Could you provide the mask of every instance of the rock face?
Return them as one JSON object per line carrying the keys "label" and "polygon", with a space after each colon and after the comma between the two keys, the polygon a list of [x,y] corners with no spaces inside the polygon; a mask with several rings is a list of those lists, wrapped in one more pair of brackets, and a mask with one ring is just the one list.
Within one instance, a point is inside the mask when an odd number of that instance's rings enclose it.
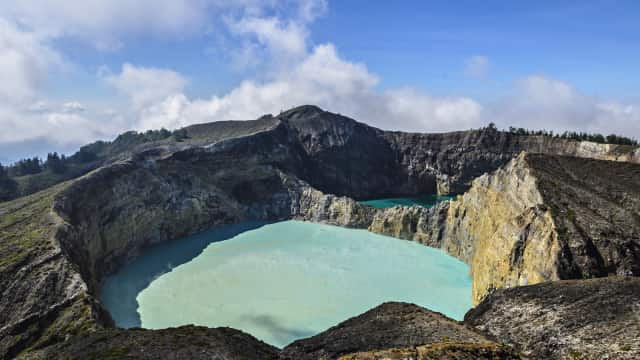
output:
{"label": "rock face", "polygon": [[[466,195],[430,209],[406,206],[376,211],[351,199],[433,192],[448,193],[468,189],[474,177],[502,166],[523,149],[638,162],[638,149],[572,142],[538,137],[521,137],[489,129],[445,134],[408,134],[378,130],[352,120],[307,106],[247,123],[224,122],[187,127],[188,142],[138,147],[121,159],[75,180],[0,206],[0,358],[43,354],[51,346],[112,328],[112,322],[97,300],[102,279],[152,244],[188,235],[218,225],[250,220],[276,221],[293,218],[361,228],[439,247],[471,264],[476,301],[494,289],[549,280],[617,274],[638,275],[638,165],[525,154],[495,173],[477,178]],[[163,333],[145,332],[143,338]],[[586,164],[597,171],[587,173]],[[379,350],[367,347],[353,351]]]}
{"label": "rock face", "polygon": [[416,241],[442,249],[468,263],[472,272],[474,302],[478,303],[484,296],[497,288],[520,286],[554,280],[589,278],[613,275],[640,276],[640,166],[635,164],[557,156],[523,153],[499,170],[476,179],[468,192],[453,201],[442,203],[430,209],[415,207],[397,207],[376,212],[369,227],[370,231]]}
{"label": "rock face", "polygon": [[385,350],[377,350],[365,352],[360,352],[339,357],[340,360],[425,360],[448,359],[466,360],[485,359],[520,359],[521,357],[515,354],[509,349],[504,346],[491,344],[444,343],[439,344],[424,345],[405,348],[400,348]]}
{"label": "rock face", "polygon": [[267,360],[278,359],[279,349],[259,341],[251,336],[231,328],[208,328],[192,326],[158,330],[135,329],[131,330],[113,329],[104,329],[91,333],[86,336],[76,338],[64,344],[60,344],[30,353],[24,358],[33,359],[51,359],[55,358],[72,359],[166,359],[170,360],[189,359],[206,359],[225,360],[229,359],[248,360],[262,359]]}
{"label": "rock face", "polygon": [[494,288],[509,287],[559,279],[558,260],[561,250],[553,219],[536,186],[537,179],[533,176],[528,161],[528,155],[523,154],[504,167],[491,174],[485,175],[475,180],[470,190],[450,205],[448,210],[442,237],[442,248],[469,263],[473,280],[472,295],[475,303]]}
{"label": "rock face", "polygon": [[[375,351],[385,351],[385,353],[418,351],[425,353],[437,349],[446,354],[450,351],[454,353],[463,349],[473,349],[479,353],[484,351],[488,354],[505,356],[500,358],[517,358],[515,354],[469,328],[438,313],[433,312],[412,304],[402,303],[385,303],[356,317],[352,318],[310,338],[296,341],[284,348],[280,358],[289,360],[334,359],[342,356],[346,359],[357,359],[376,358]],[[421,350],[414,349],[417,346],[423,346]]]}
{"label": "rock face", "polygon": [[537,136],[521,136],[489,129],[436,134],[423,134],[382,131],[312,106],[303,106],[277,116],[290,130],[293,144],[299,148],[305,167],[298,175],[314,187],[324,192],[358,199],[388,197],[420,193],[456,194],[467,190],[474,179],[505,164],[522,151],[640,163],[640,148],[635,147],[570,141],[556,138]]}
{"label": "rock face", "polygon": [[499,290],[488,296],[480,305],[466,314],[464,322],[519,349],[526,355],[542,359],[640,359],[640,279],[633,277],[562,281]]}

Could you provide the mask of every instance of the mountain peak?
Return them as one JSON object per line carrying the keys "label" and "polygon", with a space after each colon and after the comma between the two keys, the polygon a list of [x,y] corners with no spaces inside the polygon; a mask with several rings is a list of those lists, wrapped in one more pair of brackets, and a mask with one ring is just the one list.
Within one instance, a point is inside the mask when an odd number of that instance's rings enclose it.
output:
{"label": "mountain peak", "polygon": [[302,106],[295,107],[284,112],[277,116],[282,119],[290,119],[294,120],[300,118],[305,118],[314,117],[320,115],[326,111],[317,106],[313,105],[300,105]]}

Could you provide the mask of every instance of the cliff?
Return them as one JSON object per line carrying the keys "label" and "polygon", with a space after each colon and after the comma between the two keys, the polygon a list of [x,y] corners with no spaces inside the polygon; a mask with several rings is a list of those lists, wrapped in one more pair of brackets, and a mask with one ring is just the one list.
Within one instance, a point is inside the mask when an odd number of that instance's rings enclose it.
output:
{"label": "cliff", "polygon": [[[92,348],[98,332],[116,348],[121,342],[115,338],[149,339],[152,351],[171,353],[180,349],[158,345],[173,335],[163,332],[114,331],[112,321],[97,300],[102,279],[155,243],[182,237],[217,225],[252,220],[276,221],[293,218],[363,228],[441,248],[471,264],[476,302],[496,288],[569,278],[603,276],[609,274],[638,275],[638,168],[637,164],[529,154],[510,160],[523,149],[537,148],[550,152],[638,162],[637,150],[599,145],[591,147],[558,139],[524,137],[488,130],[440,134],[409,134],[385,132],[314,107],[304,107],[248,123],[232,122],[205,124],[187,128],[189,139],[181,143],[144,144],[87,175],[24,198],[0,204],[0,357],[35,356],[46,357],[62,344],[72,344],[79,354]],[[430,209],[406,207],[378,210],[362,205],[352,198],[439,192],[456,192],[470,188],[466,194]],[[203,332],[196,337],[230,339],[236,335],[225,331]],[[248,335],[242,339],[254,351],[271,351]],[[216,352],[225,353],[228,340],[219,340]],[[439,344],[427,351],[442,351]],[[454,343],[450,350],[464,351]]]}
{"label": "cliff", "polygon": [[283,349],[281,356],[282,360],[351,359],[397,358],[399,354],[421,354],[422,358],[426,358],[427,354],[448,357],[456,356],[460,359],[520,359],[515,352],[494,342],[464,325],[439,314],[412,304],[400,303],[385,303],[360,315],[345,321],[315,336],[294,342]]}
{"label": "cliff", "polygon": [[467,313],[465,317],[465,323],[520,350],[526,356],[543,359],[640,359],[640,277],[609,277],[599,279],[550,282],[536,285],[499,290],[491,294],[478,306]]}
{"label": "cliff", "polygon": [[304,163],[304,169],[298,175],[314,187],[326,193],[348,196],[357,199],[389,197],[421,193],[457,194],[466,191],[474,179],[503,165],[523,151],[528,152],[640,163],[640,147],[574,141],[542,136],[519,136],[511,133],[488,129],[429,134],[383,131],[345,117],[327,112],[312,106],[303,106],[284,113],[276,117],[289,128],[294,146],[298,148]]}
{"label": "cliff", "polygon": [[523,153],[503,167],[476,179],[468,192],[453,201],[442,203],[431,209],[415,207],[398,207],[378,211],[368,227],[371,231],[420,242],[430,246],[441,248],[469,264],[473,280],[473,299],[477,304],[485,295],[498,288],[519,286],[554,280],[589,278],[616,275],[640,276],[640,165],[570,157]]}

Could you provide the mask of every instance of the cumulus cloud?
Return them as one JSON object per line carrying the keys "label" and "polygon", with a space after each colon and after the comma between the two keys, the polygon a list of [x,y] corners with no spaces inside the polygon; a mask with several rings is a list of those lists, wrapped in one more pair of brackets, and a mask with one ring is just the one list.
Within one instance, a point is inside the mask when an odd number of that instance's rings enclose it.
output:
{"label": "cumulus cloud", "polygon": [[489,107],[485,116],[503,127],[513,126],[537,129],[542,128],[558,132],[569,131],[579,131],[596,132],[605,134],[614,133],[636,137],[640,137],[640,117],[639,104],[625,103],[619,101],[602,99],[584,94],[565,82],[540,75],[531,75],[517,81],[510,95]]}
{"label": "cumulus cloud", "polygon": [[326,8],[326,0],[143,0],[22,0],[0,2],[0,13],[30,29],[35,29],[52,37],[69,37],[85,41],[103,50],[113,50],[121,48],[126,37],[141,35],[173,36],[182,37],[209,31],[218,18],[225,16],[258,16],[268,11],[279,11],[293,5],[297,8],[300,16],[311,20],[319,10]]}
{"label": "cumulus cloud", "polygon": [[[565,82],[540,75],[527,76],[517,82],[507,96],[493,103],[482,103],[465,96],[436,96],[411,87],[379,90],[380,79],[365,64],[344,59],[332,43],[311,46],[309,25],[326,11],[326,0],[187,0],[179,2],[164,0],[143,0],[135,2],[121,0],[49,1],[26,0],[0,3],[0,12],[14,21],[0,21],[0,125],[16,131],[0,134],[0,143],[46,138],[54,143],[79,144],[98,138],[107,138],[127,129],[174,128],[207,121],[253,119],[265,113],[274,113],[302,104],[315,104],[385,129],[426,132],[458,130],[481,127],[493,120],[501,127],[518,126],[536,129],[544,128],[556,131],[577,130],[640,136],[640,104],[603,99],[585,95]],[[193,98],[186,93],[187,78],[174,70],[126,63],[115,73],[103,68],[98,77],[130,100],[130,108],[107,112],[85,106],[75,101],[51,101],[39,92],[49,72],[64,63],[62,56],[49,45],[52,39],[67,36],[89,41],[96,46],[114,49],[120,47],[124,34],[183,34],[191,32],[206,32],[212,17],[221,18],[233,58],[241,66],[259,66],[258,75],[247,78],[228,92],[204,98]],[[488,76],[491,65],[488,57],[477,55],[466,60],[464,72],[466,76],[481,79]]]}
{"label": "cumulus cloud", "polygon": [[123,94],[129,96],[135,108],[139,109],[165,99],[167,96],[182,92],[187,82],[186,78],[174,71],[166,69],[143,67],[139,67],[126,63],[122,67],[120,74],[105,74],[103,70],[102,75],[107,83],[111,85]]}
{"label": "cumulus cloud", "polygon": [[[135,128],[142,129],[163,127],[175,128],[201,122],[235,119],[252,119],[266,113],[273,113],[302,104],[316,104],[329,110],[342,113],[383,128],[416,131],[442,131],[481,126],[483,106],[472,99],[463,97],[434,97],[411,88],[377,91],[379,77],[367,69],[366,65],[345,60],[338,53],[334,45],[330,43],[310,47],[308,25],[326,10],[326,2],[317,0],[296,0],[297,11],[284,18],[272,14],[266,15],[259,11],[227,19],[226,23],[232,35],[242,44],[240,62],[245,65],[257,58],[270,59],[262,64],[262,76],[245,80],[226,94],[193,99],[180,90],[184,85],[179,74],[166,70],[134,67],[126,64],[121,74],[107,77],[109,83],[130,96],[135,109]],[[151,76],[135,76],[135,74],[148,74]],[[150,80],[163,79],[155,83]]]}
{"label": "cumulus cloud", "polygon": [[250,34],[256,37],[256,42],[249,42],[248,45],[252,46],[258,43],[263,45],[265,49],[270,50],[272,55],[297,56],[303,55],[306,50],[306,39],[308,35],[306,28],[302,24],[292,21],[286,22],[274,17],[267,18],[253,17],[247,17],[234,21],[229,21],[228,23],[232,32],[239,35],[245,35]]}
{"label": "cumulus cloud", "polygon": [[0,5],[0,13],[17,20],[24,26],[55,37],[68,36],[88,41],[101,49],[114,49],[122,46],[121,37],[127,34],[136,33],[179,34],[200,29],[207,24],[207,8],[217,1],[191,0],[176,1],[170,0],[84,0],[80,1],[58,0],[22,0],[20,1],[3,1]]}
{"label": "cumulus cloud", "polygon": [[383,92],[376,91],[378,77],[370,72],[364,64],[353,63],[343,60],[331,43],[314,47],[305,59],[288,72],[280,74],[275,78],[263,82],[245,81],[227,94],[206,99],[190,99],[184,94],[174,94],[155,104],[142,109],[138,114],[139,122],[137,127],[142,129],[164,127],[175,128],[194,123],[230,119],[252,119],[266,113],[274,113],[301,104],[316,104],[327,109],[352,116],[362,121],[385,128],[418,131],[441,131],[478,126],[481,121],[482,106],[470,98],[439,98],[430,96],[411,89],[400,89]]}
{"label": "cumulus cloud", "polygon": [[415,89],[408,88],[377,91],[378,77],[370,72],[364,64],[351,63],[340,58],[333,45],[326,44],[315,47],[306,58],[287,73],[267,81],[245,81],[227,94],[206,99],[191,99],[183,93],[172,94],[161,101],[143,109],[137,115],[138,121],[136,127],[141,129],[162,127],[175,128],[195,123],[231,119],[252,119],[266,113],[274,113],[301,104],[316,104],[328,110],[348,115],[372,125],[387,129],[424,132],[435,131],[449,131],[481,127],[490,122],[496,122],[502,129],[510,126],[561,131],[584,131],[608,134],[613,133],[636,137],[640,136],[640,108],[637,104],[601,99],[583,94],[565,82],[539,75],[529,76],[517,81],[509,95],[494,103],[484,104],[467,97],[443,97],[431,96]]}
{"label": "cumulus cloud", "polygon": [[46,39],[33,32],[22,30],[6,20],[0,19],[0,80],[0,127],[7,130],[0,132],[0,143],[18,142],[41,137],[54,138],[62,142],[71,142],[93,138],[102,126],[88,124],[88,120],[79,115],[82,105],[76,102],[57,105],[41,99],[41,88],[46,82],[49,72],[65,66],[61,55],[47,45]]}
{"label": "cumulus cloud", "polygon": [[111,130],[122,126],[122,122],[104,118],[90,120],[82,114],[86,108],[77,101],[59,102],[43,99],[42,89],[52,71],[65,69],[67,65],[60,54],[47,44],[49,39],[38,33],[22,29],[8,21],[0,18],[0,80],[0,127],[8,130],[0,132],[0,143],[13,143],[41,139],[62,145],[83,143],[87,141],[102,137]]}
{"label": "cumulus cloud", "polygon": [[[300,44],[305,42],[305,23],[311,20],[327,6],[324,0],[187,0],[178,2],[166,0],[142,0],[134,2],[122,0],[87,0],[83,1],[53,0],[0,1],[0,126],[14,130],[0,135],[0,143],[11,143],[41,139],[57,144],[82,143],[99,138],[109,138],[121,131],[134,127],[140,122],[126,109],[106,113],[98,109],[87,109],[77,101],[52,101],[44,92],[44,85],[52,70],[65,68],[67,64],[52,45],[57,39],[64,38],[86,41],[101,49],[118,49],[128,36],[168,35],[187,36],[191,33],[205,33],[211,30],[212,20],[224,18],[236,24],[239,36],[255,38],[247,41],[271,49],[279,49],[292,53],[300,50]],[[102,69],[98,76],[131,100],[132,110],[136,115],[149,112],[171,97],[182,95],[187,81],[182,75],[170,70],[124,64],[120,73],[114,74]],[[281,20],[277,15],[286,13],[292,20]]]}
{"label": "cumulus cloud", "polygon": [[62,105],[62,110],[66,113],[80,113],[85,111],[85,107],[80,103],[76,101],[70,101],[72,102],[67,102]]}
{"label": "cumulus cloud", "polygon": [[487,56],[476,55],[467,59],[465,63],[465,67],[464,72],[465,76],[472,78],[479,79],[483,79],[487,77],[490,69],[490,62]]}
{"label": "cumulus cloud", "polygon": [[9,22],[0,18],[0,80],[0,102],[16,104],[32,100],[46,79],[49,71],[54,67],[63,65],[62,58],[58,53],[46,45],[40,36],[32,32],[22,31]]}
{"label": "cumulus cloud", "polygon": [[54,105],[50,104],[42,111],[29,111],[24,109],[0,106],[0,126],[11,131],[0,131],[0,143],[14,143],[42,139],[53,145],[77,145],[110,136],[128,125],[126,119],[116,116],[91,116],[75,111],[70,112],[68,107],[63,104]]}
{"label": "cumulus cloud", "polygon": [[296,0],[292,1],[283,1],[283,3],[293,3],[295,11],[285,16],[279,14],[266,16],[262,13],[245,13],[239,16],[227,16],[225,23],[235,40],[240,40],[240,47],[234,42],[233,47],[226,46],[235,67],[241,69],[262,65],[266,67],[266,71],[270,72],[287,70],[305,57],[308,51],[309,24],[326,11],[327,5],[326,0]]}

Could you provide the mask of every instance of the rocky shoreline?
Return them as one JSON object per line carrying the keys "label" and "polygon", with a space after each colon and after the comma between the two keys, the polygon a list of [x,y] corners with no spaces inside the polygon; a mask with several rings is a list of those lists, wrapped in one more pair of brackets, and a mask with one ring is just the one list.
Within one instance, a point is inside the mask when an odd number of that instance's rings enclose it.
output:
{"label": "rocky shoreline", "polygon": [[[640,355],[637,338],[640,331],[627,321],[637,311],[623,304],[639,303],[640,242],[640,150],[538,137],[516,137],[490,130],[440,134],[410,134],[385,132],[313,107],[301,107],[264,120],[258,131],[238,135],[232,124],[212,125],[216,141],[154,149],[140,148],[130,158],[102,167],[80,178],[13,202],[0,204],[0,294],[0,355],[4,358],[85,358],[91,355],[98,358],[153,358],[161,354],[169,358],[274,358],[298,355],[290,346],[282,352],[237,331],[191,327],[158,331],[116,329],[97,299],[101,280],[152,244],[182,237],[219,225],[244,221],[297,219],[360,228],[440,248],[470,264],[476,308],[467,315],[466,326],[412,307],[406,314],[391,305],[372,310],[394,319],[388,325],[391,333],[361,344],[347,344],[345,351],[331,352],[326,345],[312,345],[314,351],[297,358],[316,358],[317,350],[329,358],[442,357],[452,353],[461,358],[567,357],[577,354],[582,358],[633,358]],[[451,193],[465,190],[464,195],[429,209],[417,207],[370,208],[353,199],[428,192]],[[611,309],[612,318],[585,317],[572,307],[580,288],[602,295],[591,298],[594,308]],[[548,314],[548,324],[514,334],[509,329],[541,311]],[[575,324],[554,332],[555,343],[540,334],[559,323]],[[363,331],[347,332],[349,339],[364,338],[371,330],[352,319]],[[436,340],[422,338],[432,324],[443,334]],[[394,343],[406,331],[416,332],[411,341]],[[595,342],[605,334],[610,329],[607,346],[597,347]],[[601,332],[578,331],[599,321]],[[415,323],[428,324],[413,330],[402,328]],[[544,304],[534,312],[531,303]],[[219,136],[224,129],[234,136]],[[558,280],[600,278],[596,280]],[[624,325],[626,332],[615,330]]]}

